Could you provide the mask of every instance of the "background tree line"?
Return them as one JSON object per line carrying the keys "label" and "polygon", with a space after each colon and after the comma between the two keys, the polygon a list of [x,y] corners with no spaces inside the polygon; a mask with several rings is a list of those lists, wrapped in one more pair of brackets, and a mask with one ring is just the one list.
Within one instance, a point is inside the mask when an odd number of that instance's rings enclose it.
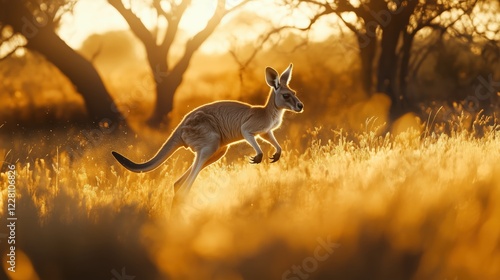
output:
{"label": "background tree line", "polygon": [[[306,24],[287,23],[279,24],[269,22],[267,30],[261,33],[255,42],[240,44],[235,38],[235,47],[227,51],[240,68],[240,77],[257,81],[261,79],[259,70],[262,64],[269,64],[267,57],[288,56],[293,61],[307,54],[307,50],[322,47],[312,71],[322,70],[322,84],[337,73],[320,58],[342,53],[356,55],[351,70],[356,69],[349,81],[351,88],[342,88],[346,99],[358,100],[353,94],[357,88],[368,97],[376,93],[386,94],[390,100],[389,118],[393,121],[407,112],[419,110],[419,103],[440,99],[451,103],[462,99],[469,102],[466,106],[491,108],[496,99],[499,88],[500,27],[498,20],[500,9],[498,2],[493,0],[441,1],[428,0],[363,1],[280,0],[271,2],[285,13],[305,13],[308,19]],[[0,4],[1,45],[7,50],[1,55],[4,60],[21,48],[41,55],[67,77],[83,99],[87,116],[92,123],[106,127],[119,123],[126,124],[126,117],[113,98],[91,58],[70,47],[58,34],[63,15],[71,14],[78,1],[2,0]],[[194,55],[200,47],[221,25],[222,19],[231,14],[230,25],[240,20],[249,22],[260,19],[259,12],[245,10],[245,6],[254,1],[211,1],[213,13],[205,25],[183,45],[180,57],[173,59],[173,46],[180,33],[179,24],[190,5],[198,5],[202,2],[165,0],[151,0],[146,3],[156,16],[156,25],[149,28],[139,16],[133,1],[107,0],[108,4],[121,15],[144,50],[147,64],[154,84],[154,107],[146,122],[153,127],[169,124],[174,106],[174,98],[184,80]],[[331,36],[322,43],[312,42],[308,35],[319,21],[332,21]],[[328,99],[328,91],[341,87],[333,82],[323,89],[321,99]],[[316,89],[316,83],[297,81],[305,92]],[[483,95],[473,98],[484,87]],[[488,98],[484,98],[484,92],[489,92]],[[251,86],[244,89],[248,92],[252,90]],[[273,54],[273,50],[282,50]]]}

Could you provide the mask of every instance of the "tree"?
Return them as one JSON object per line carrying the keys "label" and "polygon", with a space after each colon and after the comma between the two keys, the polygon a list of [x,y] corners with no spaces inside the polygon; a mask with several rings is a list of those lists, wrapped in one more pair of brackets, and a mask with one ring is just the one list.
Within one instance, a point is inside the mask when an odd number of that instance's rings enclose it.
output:
{"label": "tree", "polygon": [[217,0],[214,12],[204,28],[187,41],[184,47],[184,53],[176,63],[172,63],[169,54],[175,39],[178,35],[179,25],[187,9],[193,1],[189,0],[178,1],[172,0],[151,0],[150,7],[156,14],[159,22],[166,22],[168,26],[161,31],[158,25],[151,30],[149,30],[141,19],[136,14],[131,7],[126,7],[122,0],[107,0],[122,16],[126,21],[137,38],[141,41],[145,48],[150,69],[153,73],[154,79],[156,86],[156,100],[153,113],[147,122],[152,126],[159,126],[160,124],[168,122],[167,116],[173,109],[173,103],[175,92],[182,82],[184,74],[188,68],[190,62],[193,55],[211,34],[212,34],[223,18],[225,16],[250,1],[248,0],[239,1],[239,3],[229,7],[229,3],[234,1]]}
{"label": "tree", "polygon": [[[443,35],[449,28],[454,26],[457,22],[470,15],[479,0],[451,1],[429,0],[364,0],[358,1],[342,0],[334,1],[312,0],[284,0],[285,4],[294,9],[304,4],[317,12],[311,19],[308,27],[298,29],[309,29],[321,16],[335,16],[350,30],[355,34],[358,46],[358,53],[361,63],[361,82],[365,91],[369,94],[375,91],[387,94],[391,100],[390,118],[394,120],[411,109],[407,99],[406,90],[409,77],[409,67],[413,43],[416,35],[419,31],[426,27],[441,31]],[[355,20],[349,20],[347,15],[355,15]]]}
{"label": "tree", "polygon": [[13,40],[24,43],[14,43],[12,50],[8,55],[14,53],[15,49],[21,47],[40,53],[63,73],[73,84],[78,92],[83,98],[89,119],[95,124],[107,128],[124,122],[124,119],[114,104],[113,100],[94,66],[64,42],[56,32],[60,22],[62,14],[72,10],[74,1],[63,0],[51,1],[19,0],[2,0],[0,4],[0,31],[7,30],[11,32],[0,32],[0,34],[6,35],[0,43],[6,43]]}

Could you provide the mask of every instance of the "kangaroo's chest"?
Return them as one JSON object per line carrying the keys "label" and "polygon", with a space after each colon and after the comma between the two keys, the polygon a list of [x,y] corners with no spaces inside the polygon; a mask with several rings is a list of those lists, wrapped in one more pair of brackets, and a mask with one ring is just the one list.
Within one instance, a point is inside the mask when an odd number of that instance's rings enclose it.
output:
{"label": "kangaroo's chest", "polygon": [[272,130],[278,128],[280,126],[281,126],[282,121],[282,117],[277,117],[279,118],[275,118],[271,123],[271,125],[269,130]]}
{"label": "kangaroo's chest", "polygon": [[282,121],[282,115],[280,115],[273,118],[272,118],[266,122],[263,122],[262,125],[257,133],[259,134],[263,134],[273,130],[277,128],[281,125]]}

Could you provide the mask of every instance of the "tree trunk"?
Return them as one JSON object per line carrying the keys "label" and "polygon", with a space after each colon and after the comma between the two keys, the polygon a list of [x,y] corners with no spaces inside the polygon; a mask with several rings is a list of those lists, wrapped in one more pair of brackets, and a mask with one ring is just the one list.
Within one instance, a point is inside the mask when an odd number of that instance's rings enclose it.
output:
{"label": "tree trunk", "polygon": [[23,35],[27,40],[27,48],[38,52],[59,69],[73,84],[84,99],[86,109],[90,120],[96,124],[105,124],[109,126],[121,123],[126,124],[123,117],[116,107],[110,95],[106,89],[99,75],[93,65],[70,47],[56,34],[50,23],[39,23],[21,1],[12,1],[7,4],[6,9],[9,13],[2,17],[6,24],[10,24],[15,32]]}
{"label": "tree trunk", "polygon": [[390,113],[389,114],[391,120],[395,120],[401,116],[406,112],[405,103],[400,93],[397,89],[396,82],[396,76],[398,68],[398,58],[396,53],[396,49],[402,32],[401,29],[401,23],[405,27],[404,23],[398,22],[395,16],[392,23],[384,28],[381,41],[381,53],[378,64],[377,75],[377,91],[385,93],[390,97],[391,101]]}
{"label": "tree trunk", "polygon": [[176,77],[179,75],[169,74],[169,75],[156,84],[156,101],[154,105],[154,110],[151,116],[148,121],[148,125],[158,128],[159,126],[164,125],[168,126],[169,122],[169,114],[173,111],[174,96],[177,89],[182,81],[182,77],[180,78]]}
{"label": "tree trunk", "polygon": [[[148,125],[152,127],[159,127],[162,125],[168,126],[169,122],[169,115],[173,109],[174,96],[178,88],[183,81],[183,77],[189,65],[192,54],[195,50],[186,50],[190,52],[190,55],[184,55],[171,71],[159,72],[153,69],[156,83],[156,99],[154,111],[148,121]],[[156,69],[167,69],[167,63],[162,61],[154,64]],[[150,61],[150,65],[152,65],[152,61]]]}
{"label": "tree trunk", "polygon": [[397,62],[396,49],[400,33],[398,28],[393,25],[390,25],[384,29],[381,42],[381,53],[379,59],[377,73],[377,91],[386,93],[390,95],[390,96],[394,96],[395,90],[395,85],[394,80],[395,74],[397,67]]}
{"label": "tree trunk", "polygon": [[409,67],[409,63],[411,55],[411,50],[413,42],[414,37],[414,33],[410,33],[404,32],[403,35],[403,44],[401,48],[401,59],[398,74],[398,84],[397,88],[400,95],[404,97],[404,100],[407,100],[407,87]]}
{"label": "tree trunk", "polygon": [[116,124],[124,121],[123,117],[116,107],[112,98],[105,87],[98,73],[92,64],[87,60],[77,53],[71,48],[51,30],[40,29],[38,35],[28,40],[27,48],[36,51],[40,53],[60,70],[73,84],[76,88],[77,92],[81,94],[84,100],[86,110],[91,121],[95,123],[107,122],[109,124]]}
{"label": "tree trunk", "polygon": [[[406,97],[406,91],[400,91],[402,84],[406,90],[406,81],[401,79],[406,79],[408,67],[410,51],[413,40],[409,37],[403,37],[403,56],[400,61],[396,51],[402,35],[406,34],[405,30],[408,25],[410,18],[414,11],[418,1],[414,0],[415,1],[399,2],[398,12],[393,12],[390,22],[384,25],[381,42],[381,54],[379,60],[377,74],[377,91],[386,93],[391,98],[390,119],[395,120],[410,110]],[[398,69],[400,75],[398,80]]]}
{"label": "tree trunk", "polygon": [[373,88],[373,63],[375,58],[377,46],[377,39],[369,37],[363,33],[358,33],[357,36],[359,48],[359,54],[361,61],[361,80],[363,89],[367,95],[371,95]]}

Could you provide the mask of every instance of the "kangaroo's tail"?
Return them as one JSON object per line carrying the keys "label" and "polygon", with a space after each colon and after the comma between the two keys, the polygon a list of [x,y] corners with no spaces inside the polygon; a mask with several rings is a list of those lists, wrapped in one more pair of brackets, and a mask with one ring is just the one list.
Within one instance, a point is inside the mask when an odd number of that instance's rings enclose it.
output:
{"label": "kangaroo's tail", "polygon": [[129,170],[135,172],[147,172],[155,169],[156,168],[173,154],[176,150],[182,146],[182,140],[175,131],[163,145],[160,149],[155,156],[146,162],[142,163],[136,163],[132,161],[120,154],[112,150],[112,154],[116,159],[119,163]]}

